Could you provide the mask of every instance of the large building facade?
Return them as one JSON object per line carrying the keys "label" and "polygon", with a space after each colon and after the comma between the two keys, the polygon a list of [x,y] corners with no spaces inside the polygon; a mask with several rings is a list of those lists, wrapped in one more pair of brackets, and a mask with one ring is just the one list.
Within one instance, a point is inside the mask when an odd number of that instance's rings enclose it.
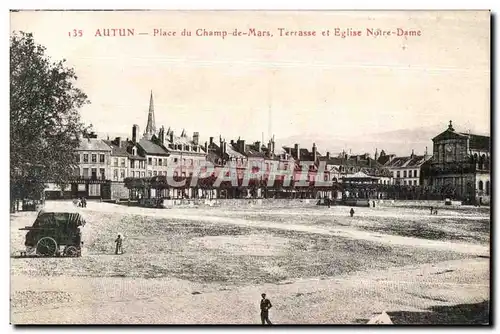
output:
{"label": "large building facade", "polygon": [[451,121],[448,127],[445,131],[433,138],[433,157],[428,167],[425,172],[425,176],[426,185],[436,192],[439,192],[448,197],[481,204],[486,204],[490,202],[491,181],[490,176],[490,137],[486,136],[456,132]]}

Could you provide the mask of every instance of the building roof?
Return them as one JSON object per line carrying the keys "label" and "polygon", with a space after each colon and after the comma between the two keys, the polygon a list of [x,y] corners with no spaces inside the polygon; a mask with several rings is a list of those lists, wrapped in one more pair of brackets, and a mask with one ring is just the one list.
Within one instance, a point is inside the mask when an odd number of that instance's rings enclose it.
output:
{"label": "building roof", "polygon": [[469,136],[469,148],[475,150],[485,150],[489,151],[490,149],[490,137],[488,136],[478,135],[472,134],[468,134],[462,133]]}
{"label": "building roof", "polygon": [[130,155],[127,150],[128,142],[126,141],[121,142],[121,146],[116,145],[116,143],[112,141],[108,140],[103,140],[103,142],[107,144],[111,149],[111,155],[114,156],[118,156],[127,157]]}
{"label": "building roof", "polygon": [[245,156],[237,151],[230,143],[226,143],[226,155],[227,153],[229,157],[238,158],[244,158]]}
{"label": "building roof", "polygon": [[414,156],[396,157],[394,158],[389,162],[385,164],[385,167],[390,168],[410,168],[414,167],[417,168],[421,166],[426,160],[430,159],[430,156],[426,158],[425,156],[421,155],[412,155]]}
{"label": "building roof", "polygon": [[377,162],[378,162],[382,165],[385,165],[392,159],[397,155],[394,154],[385,154],[378,157]]}
{"label": "building roof", "polygon": [[[304,161],[314,161],[314,156],[312,151],[310,151],[306,148],[299,148],[299,159],[297,160]],[[283,146],[283,150],[288,154],[294,157],[297,156],[297,151],[296,149],[291,147]],[[318,159],[322,156],[317,150],[316,153]]]}
{"label": "building roof", "polygon": [[146,154],[155,155],[160,155],[167,156],[170,154],[160,146],[149,140],[145,138],[142,138],[138,143],[139,146],[144,150]]}
{"label": "building roof", "polygon": [[80,144],[79,145],[78,150],[85,151],[106,151],[111,152],[111,148],[101,139],[93,138],[84,138],[80,140]]}
{"label": "building roof", "polygon": [[246,146],[245,150],[245,154],[247,157],[256,158],[264,158],[266,157],[266,153],[262,151],[260,152],[257,151],[253,146],[254,145],[244,145]]}

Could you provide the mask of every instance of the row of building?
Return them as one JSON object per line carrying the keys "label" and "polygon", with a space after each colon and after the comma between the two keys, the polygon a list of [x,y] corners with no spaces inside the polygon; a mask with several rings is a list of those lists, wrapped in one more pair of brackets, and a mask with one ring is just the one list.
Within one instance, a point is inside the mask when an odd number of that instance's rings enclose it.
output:
{"label": "row of building", "polygon": [[[376,150],[372,158],[371,154],[352,155],[344,152],[332,156],[329,152],[320,152],[314,143],[310,149],[296,145],[289,147],[275,147],[274,138],[265,143],[257,141],[249,143],[240,138],[228,141],[219,136],[216,141],[212,136],[207,142],[201,143],[199,133],[195,131],[190,137],[185,130],[176,135],[172,129],[156,128],[153,98],[151,93],[146,129],[141,135],[138,125],[133,125],[130,138],[100,139],[94,134],[88,134],[81,142],[79,149],[75,152],[77,165],[74,178],[66,190],[66,196],[83,196],[107,199],[120,199],[129,198],[131,193],[124,183],[129,178],[141,179],[167,175],[173,172],[174,176],[189,177],[202,162],[209,161],[216,166],[225,166],[229,163],[237,169],[252,166],[259,166],[268,171],[275,165],[281,170],[300,170],[303,163],[312,164],[311,173],[321,171],[323,180],[332,184],[364,184],[386,186],[394,185],[409,188],[425,188],[451,197],[488,202],[490,190],[490,137],[456,132],[451,122],[447,129],[433,138],[433,156],[426,151],[422,156],[412,153],[403,157]],[[173,197],[194,196],[192,191],[172,189],[162,195]],[[60,196],[60,189],[49,188],[47,195]],[[177,166],[174,172],[170,166]],[[255,196],[262,196],[260,190]]]}

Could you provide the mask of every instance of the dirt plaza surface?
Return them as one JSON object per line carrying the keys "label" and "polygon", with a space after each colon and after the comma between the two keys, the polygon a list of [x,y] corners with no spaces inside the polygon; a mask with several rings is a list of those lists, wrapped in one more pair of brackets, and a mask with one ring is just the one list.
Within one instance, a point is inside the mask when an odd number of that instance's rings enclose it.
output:
{"label": "dirt plaza surface", "polygon": [[[256,324],[260,322],[259,306],[260,294],[264,291],[274,304],[269,317],[276,324],[337,324],[364,323],[376,314],[386,311],[395,323],[486,323],[488,318],[490,215],[489,208],[441,208],[438,215],[430,215],[428,207],[393,207],[357,208],[354,218],[349,217],[349,207],[323,207],[312,205],[292,207],[259,207],[253,206],[150,209],[89,201],[88,208],[81,209],[87,221],[83,231],[84,250],[81,258],[18,258],[19,251],[23,249],[25,232],[17,229],[33,223],[37,213],[11,214],[11,321],[15,324],[33,323],[42,324],[91,323],[134,324]],[[69,202],[47,202],[46,211],[75,210]],[[124,237],[124,255],[114,255],[114,240],[120,232]]]}

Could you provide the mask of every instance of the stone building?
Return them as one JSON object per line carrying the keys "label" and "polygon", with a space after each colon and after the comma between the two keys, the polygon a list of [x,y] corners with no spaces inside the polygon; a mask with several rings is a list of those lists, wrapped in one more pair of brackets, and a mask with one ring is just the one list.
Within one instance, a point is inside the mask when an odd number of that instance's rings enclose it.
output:
{"label": "stone building", "polygon": [[390,159],[385,159],[386,155],[382,149],[381,155],[376,161],[381,161],[385,160],[384,166],[392,173],[393,178],[393,182],[395,185],[412,186],[419,186],[422,184],[421,179],[421,172],[422,166],[432,157],[427,152],[423,155],[416,155],[413,150],[410,156],[396,157],[393,155],[388,156]]}
{"label": "stone building", "polygon": [[491,186],[490,181],[490,137],[486,136],[456,132],[452,124],[451,120],[448,128],[443,132],[433,138],[433,157],[425,173],[425,184],[435,191],[440,193],[447,197],[482,204],[489,203]]}
{"label": "stone building", "polygon": [[78,165],[76,178],[70,182],[71,192],[71,197],[80,197],[84,196],[88,198],[107,198],[110,194],[110,183],[109,181],[111,176],[110,172],[111,154],[112,150],[103,140],[99,139],[94,134],[90,134],[81,140],[78,149],[75,150],[76,160]]}

